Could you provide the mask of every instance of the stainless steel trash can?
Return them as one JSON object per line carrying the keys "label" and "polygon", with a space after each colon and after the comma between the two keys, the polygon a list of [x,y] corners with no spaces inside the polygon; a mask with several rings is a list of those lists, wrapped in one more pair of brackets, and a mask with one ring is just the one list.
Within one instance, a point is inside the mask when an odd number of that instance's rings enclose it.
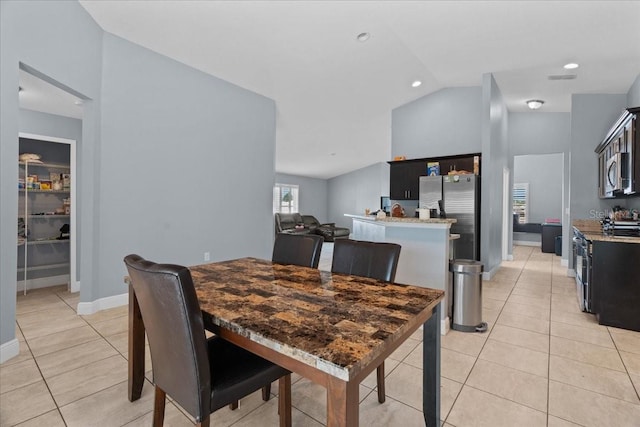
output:
{"label": "stainless steel trash can", "polygon": [[460,259],[454,259],[450,264],[450,271],[453,275],[452,279],[453,285],[453,314],[452,329],[465,332],[483,332],[487,330],[487,324],[482,321],[482,279],[483,265],[479,262],[474,260]]}

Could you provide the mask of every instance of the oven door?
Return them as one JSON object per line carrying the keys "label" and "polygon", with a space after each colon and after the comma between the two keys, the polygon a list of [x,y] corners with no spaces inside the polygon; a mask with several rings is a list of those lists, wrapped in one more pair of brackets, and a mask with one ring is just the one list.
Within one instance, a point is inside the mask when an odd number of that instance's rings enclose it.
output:
{"label": "oven door", "polygon": [[576,263],[576,274],[575,278],[576,282],[576,288],[578,301],[581,311],[587,312],[591,312],[590,301],[589,277],[590,269],[589,244],[585,239],[579,238],[574,238]]}

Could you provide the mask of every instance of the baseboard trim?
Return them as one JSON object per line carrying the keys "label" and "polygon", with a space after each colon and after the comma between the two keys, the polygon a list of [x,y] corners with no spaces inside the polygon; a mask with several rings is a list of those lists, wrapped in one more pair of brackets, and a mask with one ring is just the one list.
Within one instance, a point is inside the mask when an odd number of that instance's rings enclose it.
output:
{"label": "baseboard trim", "polygon": [[[67,274],[63,275],[59,275],[34,279],[27,279],[27,293],[31,290],[55,286],[57,286],[65,283],[68,284],[70,280],[70,276]],[[23,292],[24,288],[25,280],[17,281],[16,292]]]}
{"label": "baseboard trim", "polygon": [[0,364],[1,364],[10,359],[18,355],[20,350],[19,342],[15,337],[14,339],[5,343],[0,346]]}
{"label": "baseboard trim", "polygon": [[441,324],[441,335],[446,335],[450,330],[450,318],[447,316],[446,318],[442,319]]}
{"label": "baseboard trim", "polygon": [[576,277],[576,273],[574,269],[568,269],[567,272],[567,276],[570,277],[574,278]]}
{"label": "baseboard trim", "polygon": [[128,293],[123,293],[125,294],[121,294],[103,298],[101,298],[91,302],[82,302],[78,303],[77,314],[82,315],[90,315],[102,310],[123,306],[128,304]]}
{"label": "baseboard trim", "polygon": [[561,266],[566,267],[568,267],[568,259],[561,259]]}
{"label": "baseboard trim", "polygon": [[499,264],[492,269],[488,271],[483,272],[482,275],[482,279],[485,280],[490,281],[500,268],[501,266],[501,264]]}
{"label": "baseboard trim", "polygon": [[81,285],[80,281],[76,281],[76,282],[71,284],[70,291],[72,293],[78,292],[80,291],[80,287]]}

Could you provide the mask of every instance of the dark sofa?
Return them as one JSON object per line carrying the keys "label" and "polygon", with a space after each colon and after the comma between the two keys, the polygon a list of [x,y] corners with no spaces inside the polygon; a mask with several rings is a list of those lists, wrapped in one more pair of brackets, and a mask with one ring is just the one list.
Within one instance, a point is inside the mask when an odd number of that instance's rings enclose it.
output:
{"label": "dark sofa", "polygon": [[275,220],[275,233],[300,234],[315,234],[323,236],[325,242],[332,242],[336,239],[345,238],[349,237],[350,231],[348,228],[336,227],[334,223],[320,223],[313,215],[302,215],[298,213],[289,214],[278,213],[274,214]]}

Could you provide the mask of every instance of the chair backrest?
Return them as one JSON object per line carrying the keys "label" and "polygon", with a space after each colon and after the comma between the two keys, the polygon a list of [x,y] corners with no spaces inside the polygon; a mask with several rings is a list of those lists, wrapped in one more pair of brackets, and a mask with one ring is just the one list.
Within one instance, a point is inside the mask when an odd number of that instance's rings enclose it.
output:
{"label": "chair backrest", "polygon": [[289,229],[294,229],[296,225],[303,223],[302,216],[298,213],[289,214],[283,213],[274,213],[275,224],[275,228],[276,234]]}
{"label": "chair backrest", "polygon": [[124,260],[139,304],[150,347],[153,370],[154,383],[168,394],[188,412],[198,419],[209,415],[211,381],[208,354],[202,316],[190,272],[186,267],[168,264],[158,264],[148,261],[137,255],[128,255]]}
{"label": "chair backrest", "polygon": [[310,234],[303,235],[281,234],[277,234],[275,238],[273,250],[272,261],[281,264],[291,264],[315,268],[318,268],[322,245],[324,240],[322,236]]}
{"label": "chair backrest", "polygon": [[331,271],[337,273],[341,273],[372,278],[385,281],[392,282],[395,280],[396,271],[401,248],[398,244],[390,243],[361,241],[346,239],[337,239],[334,243],[332,267]]}

